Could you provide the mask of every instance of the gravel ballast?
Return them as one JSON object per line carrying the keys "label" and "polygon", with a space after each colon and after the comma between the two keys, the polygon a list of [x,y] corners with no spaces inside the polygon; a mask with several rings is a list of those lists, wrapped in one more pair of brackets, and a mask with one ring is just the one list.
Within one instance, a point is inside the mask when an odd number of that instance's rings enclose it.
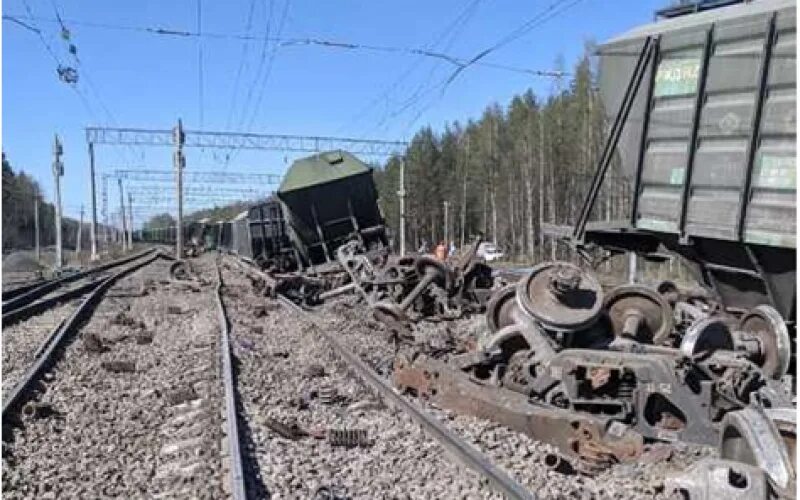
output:
{"label": "gravel ballast", "polygon": [[[306,323],[274,301],[254,295],[248,281],[235,268],[224,271],[226,304],[232,325],[232,337],[239,363],[238,386],[248,427],[246,448],[251,466],[258,469],[259,486],[275,498],[311,498],[320,486],[337,488],[349,498],[500,498],[473,472],[458,465],[406,415],[383,406]],[[327,440],[308,436],[293,440],[282,437],[268,426],[269,418],[285,424],[295,423],[312,433],[329,429],[346,430],[365,430],[370,446],[349,448],[331,445]]]}
{"label": "gravel ballast", "polygon": [[[47,389],[37,400],[53,409],[51,415],[25,422],[24,427],[15,429],[13,439],[4,452],[3,492],[6,498],[93,498],[110,497],[133,498],[218,498],[222,497],[220,469],[221,421],[221,391],[217,373],[219,324],[215,312],[213,282],[176,283],[168,281],[168,262],[159,260],[120,280],[109,292],[78,336],[65,350],[63,357],[49,373]],[[208,256],[195,264],[206,276],[213,275],[213,260]],[[146,295],[138,297],[126,291],[141,290],[144,279]]]}

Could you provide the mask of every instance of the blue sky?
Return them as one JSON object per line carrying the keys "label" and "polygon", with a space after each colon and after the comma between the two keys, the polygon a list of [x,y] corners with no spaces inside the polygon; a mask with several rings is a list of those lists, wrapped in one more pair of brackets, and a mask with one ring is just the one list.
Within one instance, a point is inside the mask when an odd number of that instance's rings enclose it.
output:
{"label": "blue sky", "polygon": [[[378,46],[428,48],[466,59],[492,45],[558,1],[552,0],[455,0],[386,2],[343,0],[201,0],[201,31],[212,35],[203,38],[156,35],[136,30],[92,27],[84,23],[193,31],[197,30],[197,0],[156,1],[42,0],[4,0],[3,15],[38,18],[21,20],[39,30],[61,63],[76,66],[54,20],[56,10],[69,30],[80,60],[78,89],[85,99],[56,77],[56,62],[36,33],[7,20],[2,23],[3,81],[2,146],[15,169],[23,169],[38,179],[48,199],[52,199],[53,181],[51,171],[53,134],[58,133],[64,144],[65,177],[61,183],[66,214],[76,214],[80,203],[89,204],[88,157],[83,128],[89,124],[168,129],[181,117],[187,129],[200,129],[199,50],[203,53],[203,129],[408,140],[419,127],[428,124],[439,130],[445,123],[477,117],[490,102],[507,103],[512,96],[529,88],[544,96],[554,87],[552,79],[479,66],[468,67],[443,94],[431,89],[454,69],[447,61],[400,52],[334,49],[320,46],[295,45],[278,47],[258,41],[247,42],[215,34],[245,34],[249,9],[254,6],[250,34],[264,36],[270,18],[270,35],[285,38],[311,38]],[[539,70],[551,70],[560,55],[568,71],[589,39],[600,41],[653,19],[653,12],[668,0],[583,0],[486,57],[485,62]],[[225,165],[220,151],[187,150],[187,169],[282,173],[297,155],[278,152],[243,152]],[[171,149],[97,147],[97,170],[139,166],[167,169],[171,164]],[[108,193],[112,210],[118,206],[119,194],[114,186]],[[255,77],[263,54],[265,58],[259,81]],[[240,108],[250,95],[246,118]]]}

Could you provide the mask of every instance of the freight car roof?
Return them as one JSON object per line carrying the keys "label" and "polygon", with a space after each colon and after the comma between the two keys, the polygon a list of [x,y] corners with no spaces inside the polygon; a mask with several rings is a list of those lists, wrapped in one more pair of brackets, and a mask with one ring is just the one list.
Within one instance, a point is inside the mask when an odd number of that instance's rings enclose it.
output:
{"label": "freight car roof", "polygon": [[326,183],[364,173],[369,172],[369,167],[363,162],[347,151],[338,150],[320,153],[309,157],[296,160],[292,165],[285,176],[277,192],[284,193]]}
{"label": "freight car roof", "polygon": [[638,27],[603,43],[602,45],[612,45],[616,43],[645,37],[645,36],[676,31],[704,25],[711,23],[735,19],[790,8],[794,9],[796,5],[796,0],[757,0],[683,16],[664,20]]}

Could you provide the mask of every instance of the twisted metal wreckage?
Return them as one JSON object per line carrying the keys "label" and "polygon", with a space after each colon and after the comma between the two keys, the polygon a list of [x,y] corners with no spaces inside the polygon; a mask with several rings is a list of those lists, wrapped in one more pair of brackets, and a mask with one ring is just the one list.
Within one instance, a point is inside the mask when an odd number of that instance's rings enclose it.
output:
{"label": "twisted metal wreckage", "polygon": [[[763,304],[741,313],[730,312],[708,291],[701,288],[683,289],[668,281],[653,287],[636,284],[620,285],[605,293],[594,274],[568,262],[547,262],[537,265],[523,279],[510,284],[475,257],[478,242],[451,264],[423,255],[398,258],[383,252],[364,252],[355,240],[338,248],[339,274],[330,271],[326,277],[299,274],[270,275],[247,266],[255,286],[267,294],[286,294],[306,307],[345,293],[356,294],[390,330],[398,352],[391,375],[397,388],[454,412],[492,420],[558,448],[559,453],[547,456],[547,465],[558,471],[594,474],[615,463],[657,460],[664,456],[656,442],[685,442],[718,447],[719,458],[707,458],[684,476],[671,479],[666,487],[690,493],[690,498],[714,498],[726,493],[738,498],[792,497],[795,491],[795,412],[789,367],[792,356],[790,335],[785,322],[773,307]],[[463,341],[444,350],[414,333],[417,322],[452,320],[474,313],[485,313],[488,332],[478,343]]]}

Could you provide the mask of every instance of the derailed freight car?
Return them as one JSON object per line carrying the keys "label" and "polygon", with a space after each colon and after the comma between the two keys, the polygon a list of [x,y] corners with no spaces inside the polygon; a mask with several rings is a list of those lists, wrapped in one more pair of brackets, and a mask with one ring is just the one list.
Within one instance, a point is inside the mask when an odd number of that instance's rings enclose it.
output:
{"label": "derailed freight car", "polygon": [[387,245],[387,240],[384,221],[377,202],[378,196],[370,167],[348,152],[339,150],[321,153],[295,161],[285,176],[276,194],[282,203],[289,238],[297,251],[300,269],[336,261],[335,250],[343,244],[353,238],[358,239],[367,250]]}
{"label": "derailed freight car", "polygon": [[[487,321],[491,334],[481,341],[480,352],[453,363],[403,353],[395,363],[394,378],[443,408],[493,419],[558,447],[572,466],[591,475],[614,462],[636,460],[651,441],[677,441],[717,446],[718,458],[705,457],[684,475],[665,480],[665,494],[680,493],[683,498],[794,498],[796,485],[795,252],[795,1],[761,0],[668,19],[644,26],[600,46],[600,93],[614,118],[595,178],[569,241],[585,257],[599,246],[611,251],[634,251],[649,258],[662,258],[665,249],[680,255],[695,272],[701,287],[680,287],[666,281],[657,287],[628,283],[606,291],[594,273],[571,262],[544,262],[534,267],[517,283],[496,291],[487,304]],[[623,222],[587,224],[615,150],[634,187],[629,218]]]}
{"label": "derailed freight car", "polygon": [[230,240],[229,251],[244,259],[252,262],[254,258],[252,242],[247,211],[243,211],[230,221]]}
{"label": "derailed freight car", "polygon": [[264,269],[273,269],[283,271],[289,271],[297,268],[298,253],[291,244],[288,234],[282,208],[279,200],[273,196],[266,200],[253,206],[248,209],[248,218],[252,244],[252,255],[257,264]]}
{"label": "derailed freight car", "polygon": [[763,304],[771,305],[787,320],[795,320],[796,254],[796,3],[792,0],[766,0],[745,3],[662,21],[633,30],[600,46],[600,92],[607,111],[614,114],[626,100],[626,89],[635,84],[637,61],[641,61],[641,83],[634,89],[630,114],[621,130],[618,149],[623,169],[630,177],[634,191],[628,224],[614,228],[589,228],[583,239],[613,248],[654,252],[660,244],[684,258],[701,282],[716,292],[727,306],[744,310]]}

